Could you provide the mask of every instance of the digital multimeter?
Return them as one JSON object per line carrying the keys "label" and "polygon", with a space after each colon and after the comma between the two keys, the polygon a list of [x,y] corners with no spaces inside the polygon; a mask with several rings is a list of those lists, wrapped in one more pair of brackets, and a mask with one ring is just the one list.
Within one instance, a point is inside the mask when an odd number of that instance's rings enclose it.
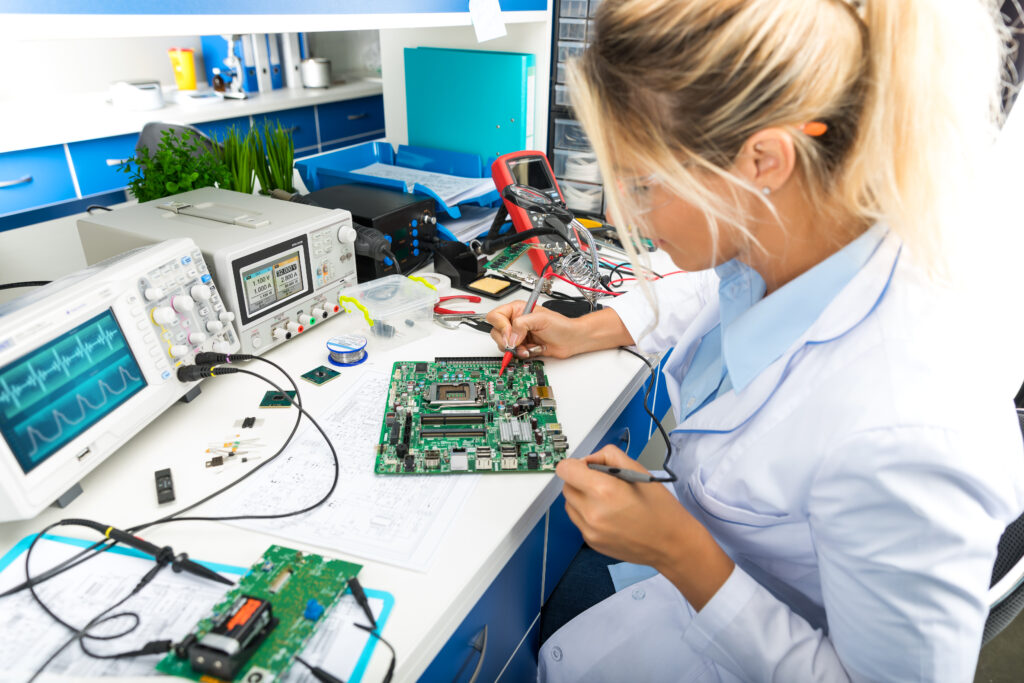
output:
{"label": "digital multimeter", "polygon": [[[498,192],[504,196],[505,189],[510,185],[526,185],[546,195],[554,202],[564,207],[565,202],[546,155],[542,152],[528,150],[509,153],[499,157],[492,163],[492,177]],[[516,231],[521,232],[544,225],[543,215],[529,212],[504,198],[505,207]],[[528,254],[536,272],[540,273],[548,261],[546,254],[539,249],[531,249]],[[525,240],[529,244],[559,244],[557,238],[549,236],[541,236]]]}

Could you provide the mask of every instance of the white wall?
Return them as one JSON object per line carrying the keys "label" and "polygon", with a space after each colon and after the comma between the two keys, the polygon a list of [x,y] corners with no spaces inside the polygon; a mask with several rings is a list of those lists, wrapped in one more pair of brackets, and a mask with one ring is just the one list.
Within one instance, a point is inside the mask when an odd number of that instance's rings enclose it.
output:
{"label": "white wall", "polygon": [[[417,29],[381,29],[380,44],[386,131],[388,140],[396,144],[408,144],[408,129],[406,115],[404,48],[421,46],[531,53],[535,55],[536,69],[535,147],[543,151],[547,146],[547,113],[549,100],[551,23],[549,14],[548,21],[507,25],[508,36],[478,44],[472,27],[433,28],[428,31]],[[438,74],[439,86],[453,91],[453,101],[464,103],[472,103],[472,93],[459,93],[458,76],[451,74]]]}

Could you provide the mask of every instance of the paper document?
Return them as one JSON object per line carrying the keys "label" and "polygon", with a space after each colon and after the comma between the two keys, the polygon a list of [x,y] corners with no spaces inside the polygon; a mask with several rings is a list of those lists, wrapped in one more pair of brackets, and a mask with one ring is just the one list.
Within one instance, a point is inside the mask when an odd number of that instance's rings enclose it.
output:
{"label": "paper document", "polygon": [[[425,572],[444,535],[478,481],[478,475],[440,476],[383,476],[374,474],[377,447],[390,377],[378,372],[367,371],[318,419],[339,452],[340,474],[336,491],[326,503],[304,515],[270,520],[243,520],[234,523],[279,537],[295,539],[360,557]],[[322,435],[309,424],[278,459],[219,498],[218,509],[238,514],[294,510],[314,502],[323,494],[332,477],[333,465]]]}
{"label": "paper document", "polygon": [[448,219],[443,221],[443,226],[451,232],[459,241],[466,242],[473,238],[477,237],[488,230],[498,210],[494,207],[481,207],[469,205],[460,207],[461,215],[460,219]]}
{"label": "paper document", "polygon": [[377,177],[403,181],[406,186],[406,191],[411,192],[417,183],[432,190],[447,206],[451,207],[468,200],[477,198],[496,189],[491,178],[471,178],[426,171],[379,163],[375,163],[365,167],[354,169],[349,172]]}
{"label": "paper document", "polygon": [[[114,612],[131,611],[139,615],[139,626],[132,633],[112,641],[87,641],[87,647],[93,652],[107,654],[133,650],[152,640],[181,640],[222,598],[228,587],[164,568],[150,584]],[[67,622],[80,627],[129,593],[153,564],[152,560],[112,551],[101,554],[36,589],[45,603]],[[22,682],[28,679],[72,634],[45,614],[26,591],[10,597],[0,599],[0,682]],[[367,620],[350,593],[342,597],[304,650],[303,658],[352,683],[360,679],[372,650],[366,648],[370,635],[354,626]],[[86,656],[77,643],[66,648],[45,670],[39,680],[65,680],[104,676],[157,676],[156,665],[164,655],[154,655],[116,660],[100,660]],[[32,553],[32,573],[37,573],[79,552],[83,547],[44,537]],[[0,591],[24,580],[24,554],[20,554],[0,574]],[[133,620],[125,618],[97,627],[95,634],[114,633],[126,630]],[[316,680],[304,669],[295,665],[283,679],[292,683]],[[377,616],[383,612],[387,595],[368,590],[371,607]],[[246,570],[235,568],[224,574],[235,580]]]}

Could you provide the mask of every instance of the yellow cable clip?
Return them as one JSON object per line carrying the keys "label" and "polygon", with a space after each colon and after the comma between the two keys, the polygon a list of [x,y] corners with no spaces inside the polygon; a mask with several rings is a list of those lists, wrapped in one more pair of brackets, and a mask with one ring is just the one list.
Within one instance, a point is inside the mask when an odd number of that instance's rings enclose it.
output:
{"label": "yellow cable clip", "polygon": [[418,276],[411,276],[411,275],[406,278],[414,281],[419,282],[431,289],[436,291],[437,289],[436,287],[423,278]]}
{"label": "yellow cable clip", "polygon": [[374,326],[374,322],[367,308],[363,304],[353,297],[341,295],[339,295],[339,303],[345,308],[346,312],[351,312],[345,304],[346,302],[350,303],[361,311],[370,327]]}
{"label": "yellow cable clip", "polygon": [[113,528],[112,526],[111,526],[107,528],[104,533],[104,536],[109,538],[110,537],[110,533]]}

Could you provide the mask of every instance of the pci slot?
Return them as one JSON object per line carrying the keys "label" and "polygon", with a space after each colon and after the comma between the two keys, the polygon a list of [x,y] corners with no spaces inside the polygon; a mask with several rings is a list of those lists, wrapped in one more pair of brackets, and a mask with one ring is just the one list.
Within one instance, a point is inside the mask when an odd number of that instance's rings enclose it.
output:
{"label": "pci slot", "polygon": [[458,438],[482,438],[486,436],[486,430],[473,428],[465,429],[442,429],[421,430],[419,434],[421,439]]}
{"label": "pci slot", "polygon": [[483,424],[486,420],[486,415],[481,413],[468,413],[464,414],[433,414],[420,416],[421,425],[425,427],[436,426],[465,425],[472,425]]}

